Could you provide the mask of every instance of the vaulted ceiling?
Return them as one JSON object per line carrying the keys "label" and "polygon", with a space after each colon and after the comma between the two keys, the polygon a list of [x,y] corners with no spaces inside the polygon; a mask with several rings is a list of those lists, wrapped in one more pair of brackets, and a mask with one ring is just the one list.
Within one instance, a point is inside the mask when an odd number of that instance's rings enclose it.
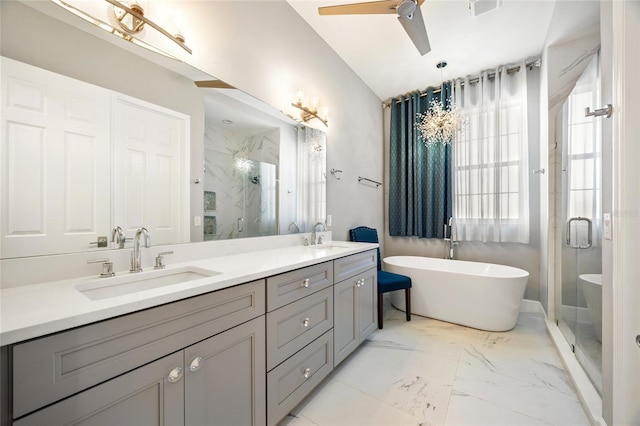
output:
{"label": "vaulted ceiling", "polygon": [[[471,16],[468,0],[426,0],[421,7],[432,50],[422,57],[394,14],[319,16],[318,7],[358,2],[354,1],[308,0],[287,0],[297,13],[315,30],[382,100],[438,84],[444,80],[478,74],[482,70],[539,56],[542,51],[556,4],[556,0],[502,0],[499,8],[475,17]],[[435,65],[445,60],[449,65],[441,71]]]}

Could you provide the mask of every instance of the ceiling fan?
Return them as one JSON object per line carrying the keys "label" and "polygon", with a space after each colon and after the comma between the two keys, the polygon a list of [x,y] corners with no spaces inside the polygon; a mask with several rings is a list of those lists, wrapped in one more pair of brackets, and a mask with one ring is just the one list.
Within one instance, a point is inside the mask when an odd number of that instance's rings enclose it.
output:
{"label": "ceiling fan", "polygon": [[422,56],[428,53],[431,49],[420,7],[425,0],[382,0],[370,2],[321,7],[318,10],[320,15],[366,14],[396,14],[398,19]]}

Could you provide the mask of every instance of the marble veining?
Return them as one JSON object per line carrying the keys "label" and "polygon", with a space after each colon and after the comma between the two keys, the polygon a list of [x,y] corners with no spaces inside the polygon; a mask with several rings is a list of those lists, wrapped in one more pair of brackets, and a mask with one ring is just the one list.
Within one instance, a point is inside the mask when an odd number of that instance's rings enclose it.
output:
{"label": "marble veining", "polygon": [[542,315],[535,313],[520,313],[516,327],[509,332],[488,332],[416,316],[406,323],[403,313],[386,306],[385,328],[375,332],[348,358],[306,399],[280,424],[298,426],[385,425],[585,425],[589,423],[549,336]]}

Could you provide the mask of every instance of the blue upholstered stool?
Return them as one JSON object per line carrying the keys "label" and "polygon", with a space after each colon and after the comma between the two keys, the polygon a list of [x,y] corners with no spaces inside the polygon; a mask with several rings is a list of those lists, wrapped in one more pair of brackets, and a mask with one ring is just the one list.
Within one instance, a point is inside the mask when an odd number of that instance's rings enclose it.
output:
{"label": "blue upholstered stool", "polygon": [[[381,266],[381,254],[379,248],[377,250],[377,259],[378,303],[378,328],[383,329],[383,294],[390,291],[400,290],[405,289],[406,309],[406,320],[411,321],[411,307],[410,290],[412,286],[411,279],[406,276],[389,272],[382,271]],[[379,243],[377,230],[369,227],[361,226],[350,230],[351,240],[355,242],[375,243]]]}

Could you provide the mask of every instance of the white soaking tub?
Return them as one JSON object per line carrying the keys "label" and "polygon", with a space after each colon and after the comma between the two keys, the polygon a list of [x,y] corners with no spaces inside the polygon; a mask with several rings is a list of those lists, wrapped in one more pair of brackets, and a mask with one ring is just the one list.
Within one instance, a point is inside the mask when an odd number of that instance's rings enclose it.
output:
{"label": "white soaking tub", "polygon": [[[508,331],[515,326],[529,275],[527,271],[508,266],[484,263],[413,256],[391,256],[383,259],[384,270],[408,276],[412,279],[411,300],[411,312],[415,314],[488,331]],[[392,305],[400,309],[404,309],[404,292],[391,292]]]}

